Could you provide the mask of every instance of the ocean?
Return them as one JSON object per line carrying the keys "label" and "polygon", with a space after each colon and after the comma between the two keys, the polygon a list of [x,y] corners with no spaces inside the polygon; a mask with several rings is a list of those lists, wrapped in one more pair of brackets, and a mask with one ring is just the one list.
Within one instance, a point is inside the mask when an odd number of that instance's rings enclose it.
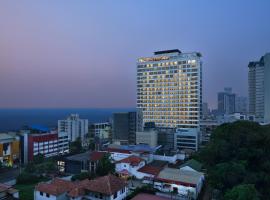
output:
{"label": "ocean", "polygon": [[106,122],[111,118],[113,113],[118,112],[122,112],[135,111],[135,108],[123,108],[103,109],[81,108],[77,109],[75,108],[69,109],[71,108],[62,109],[0,109],[0,132],[10,131],[14,131],[18,130],[22,128],[22,126],[29,125],[41,125],[46,126],[50,128],[57,128],[57,121],[60,119],[65,119],[69,114],[76,113],[80,115],[80,118],[89,120],[89,123],[102,122]]}

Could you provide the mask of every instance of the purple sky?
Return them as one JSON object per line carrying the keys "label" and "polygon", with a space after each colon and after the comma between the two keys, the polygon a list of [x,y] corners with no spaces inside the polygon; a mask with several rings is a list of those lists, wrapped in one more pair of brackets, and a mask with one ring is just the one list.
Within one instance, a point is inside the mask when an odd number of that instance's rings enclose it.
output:
{"label": "purple sky", "polygon": [[88,1],[35,1],[1,1],[0,6],[0,108],[65,107],[135,107],[136,101],[136,58],[143,56],[151,56],[154,51],[167,49],[178,48],[183,51],[200,51],[203,55],[204,100],[209,102],[212,108],[216,106],[216,93],[226,86],[231,86],[236,93],[247,96],[247,65],[250,60],[258,60],[265,52],[270,51],[270,0],[236,0],[213,1],[197,0],[169,0],[143,0],[129,1],[125,0],[109,1],[94,0]]}

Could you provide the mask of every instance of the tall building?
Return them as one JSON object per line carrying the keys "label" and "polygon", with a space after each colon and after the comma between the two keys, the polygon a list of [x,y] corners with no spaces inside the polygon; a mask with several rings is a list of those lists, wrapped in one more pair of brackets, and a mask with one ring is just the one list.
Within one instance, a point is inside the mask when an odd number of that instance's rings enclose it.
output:
{"label": "tall building", "polygon": [[177,49],[170,50],[154,52],[154,56],[139,58],[137,62],[137,108],[142,110],[143,116],[143,123],[150,122],[155,122],[157,127],[182,128],[198,128],[202,113],[202,69],[201,54],[197,52],[187,53],[183,53]]}
{"label": "tall building", "polygon": [[204,102],[202,105],[202,112],[203,118],[207,118],[207,117],[210,113],[210,111],[208,107],[208,103]]}
{"label": "tall building", "polygon": [[59,135],[67,135],[69,140],[70,141],[74,141],[78,138],[80,138],[82,142],[84,141],[87,136],[88,132],[88,120],[86,119],[80,119],[78,114],[71,114],[67,119],[63,120],[58,120],[58,131]]}
{"label": "tall building", "polygon": [[247,109],[248,105],[247,97],[237,96],[236,95],[235,102],[235,112],[245,114],[247,113]]}
{"label": "tall building", "polygon": [[250,114],[254,115],[257,122],[266,123],[270,123],[270,53],[266,53],[265,55],[261,57],[260,61],[250,62],[248,66],[249,68],[248,80],[249,84],[249,110]]}
{"label": "tall building", "polygon": [[112,121],[113,139],[115,141],[119,141],[125,143],[131,144],[135,144],[136,142],[136,129],[137,113],[135,112],[125,112],[121,113],[115,113],[114,112]]}
{"label": "tall building", "polygon": [[235,112],[235,96],[237,96],[233,93],[232,92],[232,88],[224,88],[224,91],[218,93],[218,114],[222,114],[220,115],[227,114],[231,114]]}

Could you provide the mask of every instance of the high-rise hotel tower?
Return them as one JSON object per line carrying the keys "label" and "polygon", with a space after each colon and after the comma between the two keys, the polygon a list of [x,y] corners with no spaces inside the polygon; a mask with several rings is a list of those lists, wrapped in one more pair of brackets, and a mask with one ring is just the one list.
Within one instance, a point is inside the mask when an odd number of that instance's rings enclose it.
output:
{"label": "high-rise hotel tower", "polygon": [[270,53],[268,53],[261,57],[260,61],[250,62],[248,66],[249,68],[248,80],[249,82],[249,110],[250,114],[255,115],[255,119],[257,122],[264,123],[270,123]]}
{"label": "high-rise hotel tower", "polygon": [[201,54],[197,52],[187,53],[183,53],[177,49],[170,50],[154,52],[154,57],[147,57],[139,58],[137,62],[137,108],[142,111],[143,117],[143,123],[150,122],[155,122],[157,127],[186,128],[199,128],[199,124],[202,113],[202,69]]}

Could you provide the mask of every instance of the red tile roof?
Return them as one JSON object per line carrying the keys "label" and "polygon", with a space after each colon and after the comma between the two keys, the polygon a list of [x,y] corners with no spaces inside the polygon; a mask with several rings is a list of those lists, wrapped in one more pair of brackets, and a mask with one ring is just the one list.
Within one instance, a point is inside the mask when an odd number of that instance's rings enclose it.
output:
{"label": "red tile roof", "polygon": [[87,179],[84,180],[75,182],[76,183],[76,187],[72,188],[68,193],[68,196],[73,197],[75,198],[79,196],[83,196],[85,194],[85,190],[84,187],[88,184],[89,184],[90,181]]}
{"label": "red tile roof", "polygon": [[117,161],[117,163],[127,163],[131,165],[132,166],[137,166],[141,163],[139,162],[145,161],[141,158],[133,155],[131,156],[130,156],[121,160]]}
{"label": "red tile roof", "polygon": [[162,167],[158,167],[147,165],[145,165],[145,166],[139,169],[138,171],[143,173],[150,174],[156,176],[157,176],[162,169],[163,169]]}
{"label": "red tile roof", "polygon": [[91,180],[88,182],[90,183],[85,186],[85,189],[90,191],[95,192],[101,193],[107,195],[111,195],[125,187],[127,185],[126,181],[113,175],[108,175],[106,176],[100,177],[93,180]]}
{"label": "red tile roof", "polygon": [[108,175],[91,180],[85,179],[87,180],[72,182],[57,178],[55,179],[50,183],[40,183],[36,186],[35,190],[46,193],[56,196],[58,196],[64,193],[66,193],[71,197],[75,197],[82,196],[85,194],[86,190],[94,192],[101,193],[107,195],[111,195],[120,190],[128,184],[124,181],[124,180],[113,175]]}
{"label": "red tile roof", "polygon": [[94,161],[94,162],[102,159],[103,157],[106,153],[106,152],[95,151],[91,153],[90,157],[90,161]]}
{"label": "red tile roof", "polygon": [[10,187],[11,189],[11,186],[1,183],[0,184],[0,192],[2,192],[8,190]]}
{"label": "red tile roof", "polygon": [[169,198],[162,197],[150,194],[141,193],[137,195],[133,198],[130,200],[169,200]]}
{"label": "red tile roof", "polygon": [[35,190],[46,193],[56,196],[57,196],[64,193],[69,191],[76,186],[75,182],[73,182],[57,178],[56,178],[50,183],[43,183],[45,182],[40,183],[36,186]]}

